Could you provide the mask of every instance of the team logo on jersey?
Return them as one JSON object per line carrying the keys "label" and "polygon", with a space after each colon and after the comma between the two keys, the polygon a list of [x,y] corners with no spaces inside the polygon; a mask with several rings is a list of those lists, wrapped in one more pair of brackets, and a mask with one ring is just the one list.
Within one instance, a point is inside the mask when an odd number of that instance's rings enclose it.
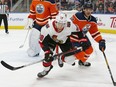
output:
{"label": "team logo on jersey", "polygon": [[38,14],[42,14],[44,11],[44,6],[42,4],[38,4],[36,7],[36,11]]}

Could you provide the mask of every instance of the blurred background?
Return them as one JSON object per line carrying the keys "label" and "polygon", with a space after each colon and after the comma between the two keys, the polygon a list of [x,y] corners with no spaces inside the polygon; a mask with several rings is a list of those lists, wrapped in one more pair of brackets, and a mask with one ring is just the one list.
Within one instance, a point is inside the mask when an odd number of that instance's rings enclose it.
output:
{"label": "blurred background", "polygon": [[[68,11],[73,10],[81,11],[82,7],[84,3],[84,2],[88,1],[92,2],[94,7],[94,12],[92,13],[97,14],[116,14],[116,0],[55,0],[60,10],[64,10]],[[25,13],[29,12],[29,8],[32,0],[5,0],[3,1],[7,2],[10,9],[10,12],[14,13],[18,13],[16,12],[21,13]]]}

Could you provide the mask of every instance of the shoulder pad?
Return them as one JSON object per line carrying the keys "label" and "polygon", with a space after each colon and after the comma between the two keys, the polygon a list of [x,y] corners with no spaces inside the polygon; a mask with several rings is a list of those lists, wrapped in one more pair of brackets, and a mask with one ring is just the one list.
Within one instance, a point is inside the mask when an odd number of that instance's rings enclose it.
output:
{"label": "shoulder pad", "polygon": [[45,0],[51,2],[53,5],[55,2],[55,0]]}
{"label": "shoulder pad", "polygon": [[75,13],[75,15],[76,17],[81,16],[82,16],[82,12],[79,12]]}
{"label": "shoulder pad", "polygon": [[97,19],[93,16],[91,16],[91,20],[97,23]]}

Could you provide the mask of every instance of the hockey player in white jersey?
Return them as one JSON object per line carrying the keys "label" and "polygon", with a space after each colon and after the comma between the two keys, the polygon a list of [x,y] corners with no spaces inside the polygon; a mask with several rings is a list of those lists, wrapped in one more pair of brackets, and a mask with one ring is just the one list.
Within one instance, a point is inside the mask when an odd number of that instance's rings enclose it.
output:
{"label": "hockey player in white jersey", "polygon": [[[59,13],[56,17],[56,19],[52,20],[49,21],[48,24],[43,27],[40,34],[41,34],[39,43],[40,43],[41,46],[45,54],[45,61],[44,59],[43,64],[44,70],[42,72],[38,73],[38,75],[37,76],[41,78],[42,77],[43,77],[48,74],[51,69],[53,68],[52,63],[53,59],[52,54],[53,56],[53,51],[55,48],[57,43],[57,46],[58,44],[62,52],[66,52],[72,49],[72,43],[70,41],[69,35],[70,36],[72,32],[77,32],[76,28],[77,30],[77,28],[72,22],[70,19],[68,21],[66,14],[62,13]],[[71,54],[72,55],[65,55],[64,58],[64,62],[65,62],[72,65],[76,62],[74,62],[75,60],[75,56]]]}

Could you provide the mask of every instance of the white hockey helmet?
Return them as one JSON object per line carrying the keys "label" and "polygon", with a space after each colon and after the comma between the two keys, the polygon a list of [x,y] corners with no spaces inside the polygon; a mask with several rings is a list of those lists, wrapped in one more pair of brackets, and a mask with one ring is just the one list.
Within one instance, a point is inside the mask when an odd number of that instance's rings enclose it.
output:
{"label": "white hockey helmet", "polygon": [[60,23],[66,23],[67,21],[67,15],[64,13],[60,12],[56,17],[56,21]]}
{"label": "white hockey helmet", "polygon": [[63,30],[66,25],[67,21],[67,15],[65,13],[61,13],[61,11],[56,17],[55,21],[56,21],[55,25],[56,23],[56,27],[60,33],[62,30]]}

